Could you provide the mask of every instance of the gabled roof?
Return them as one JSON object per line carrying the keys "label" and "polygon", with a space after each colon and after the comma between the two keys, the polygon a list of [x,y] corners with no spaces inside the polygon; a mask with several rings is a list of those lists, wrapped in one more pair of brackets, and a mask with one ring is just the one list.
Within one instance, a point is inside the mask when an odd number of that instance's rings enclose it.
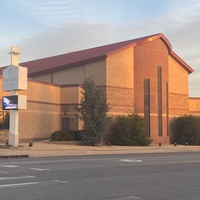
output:
{"label": "gabled roof", "polygon": [[141,43],[150,42],[155,39],[159,38],[164,42],[168,49],[169,54],[184,68],[190,73],[194,70],[172,51],[172,47],[170,43],[167,39],[163,34],[159,33],[159,34],[152,35],[139,38],[121,42],[102,46],[83,50],[55,56],[51,57],[44,58],[27,62],[21,63],[20,64],[20,65],[28,68],[28,71],[29,77],[33,77],[33,76],[45,73],[67,68],[101,59],[106,58],[108,55],[127,47],[131,46],[135,46]]}
{"label": "gabled roof", "polygon": [[78,65],[93,61],[98,60],[105,58],[108,54],[112,52],[120,49],[129,45],[137,43],[149,38],[152,36],[148,36],[144,37],[131,40],[121,42],[102,46],[97,47],[73,52],[65,54],[40,59],[22,63],[20,63],[20,65],[28,68],[28,73],[30,78],[31,77],[35,75],[45,73],[48,71],[55,71],[59,70],[63,68],[66,68]]}

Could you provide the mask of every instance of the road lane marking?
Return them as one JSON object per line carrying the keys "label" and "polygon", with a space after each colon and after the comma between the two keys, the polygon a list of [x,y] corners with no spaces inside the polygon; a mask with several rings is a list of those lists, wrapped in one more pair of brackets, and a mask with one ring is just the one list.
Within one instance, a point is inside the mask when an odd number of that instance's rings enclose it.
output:
{"label": "road lane marking", "polygon": [[19,166],[13,165],[1,165],[1,167],[12,168],[17,168]]}
{"label": "road lane marking", "polygon": [[7,174],[11,172],[1,171],[0,172],[0,173],[5,174]]}
{"label": "road lane marking", "polygon": [[115,200],[122,200],[135,199],[142,200],[142,198],[134,196],[127,196],[129,197],[124,197],[112,199]]}
{"label": "road lane marking", "polygon": [[131,196],[125,199],[136,199],[141,200],[141,198],[139,197],[133,196]]}
{"label": "road lane marking", "polygon": [[54,182],[67,184],[69,182],[66,181],[54,180]]}
{"label": "road lane marking", "polygon": [[40,168],[28,168],[32,170],[43,171],[47,171],[51,169],[48,168],[44,169]]}
{"label": "road lane marking", "polygon": [[27,175],[28,176],[14,177],[0,177],[0,181],[3,180],[11,180],[22,179],[31,178],[35,178],[35,176],[31,176]]}
{"label": "road lane marking", "polygon": [[144,162],[142,160],[128,159],[120,159],[121,162]]}
{"label": "road lane marking", "polygon": [[0,185],[0,189],[3,188],[8,187],[12,187],[21,186],[32,185],[39,184],[39,182],[30,182],[26,183],[22,183],[10,184]]}

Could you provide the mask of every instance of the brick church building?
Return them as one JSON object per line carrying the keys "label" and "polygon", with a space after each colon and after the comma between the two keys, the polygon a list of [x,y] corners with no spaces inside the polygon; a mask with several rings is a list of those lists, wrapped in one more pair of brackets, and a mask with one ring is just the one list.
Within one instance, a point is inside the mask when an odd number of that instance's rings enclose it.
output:
{"label": "brick church building", "polygon": [[[28,68],[28,89],[19,93],[27,95],[27,110],[21,110],[19,113],[19,137],[21,141],[33,139],[49,138],[52,133],[57,130],[80,130],[82,127],[82,122],[78,119],[75,107],[79,104],[81,95],[82,85],[84,81],[87,77],[92,77],[96,85],[105,88],[107,99],[111,108],[108,114],[114,116],[136,113],[145,118],[146,126],[146,130],[153,140],[155,144],[161,142],[166,144],[170,143],[170,121],[175,117],[187,114],[200,115],[200,98],[190,98],[188,90],[188,75],[194,70],[174,52],[170,43],[162,33],[144,37],[98,47],[46,58],[20,63],[21,66]],[[5,124],[5,112],[1,111],[1,129],[2,134],[6,132]],[[0,90],[1,97],[5,95],[10,95]],[[0,77],[0,86],[2,83],[2,77]]]}

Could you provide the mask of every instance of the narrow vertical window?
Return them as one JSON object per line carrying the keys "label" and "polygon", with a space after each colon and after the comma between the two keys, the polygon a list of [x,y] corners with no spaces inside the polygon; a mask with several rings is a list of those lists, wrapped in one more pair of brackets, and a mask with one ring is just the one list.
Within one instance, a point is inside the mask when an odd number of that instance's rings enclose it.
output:
{"label": "narrow vertical window", "polygon": [[150,135],[150,79],[144,79],[144,114],[145,126],[145,130],[148,135]]}
{"label": "narrow vertical window", "polygon": [[162,136],[162,70],[161,66],[158,66],[157,71],[157,81],[158,97],[158,135],[161,136]]}
{"label": "narrow vertical window", "polygon": [[168,95],[168,82],[166,82],[166,115],[167,129],[167,136],[169,136],[169,117],[168,119],[169,113],[169,108]]}

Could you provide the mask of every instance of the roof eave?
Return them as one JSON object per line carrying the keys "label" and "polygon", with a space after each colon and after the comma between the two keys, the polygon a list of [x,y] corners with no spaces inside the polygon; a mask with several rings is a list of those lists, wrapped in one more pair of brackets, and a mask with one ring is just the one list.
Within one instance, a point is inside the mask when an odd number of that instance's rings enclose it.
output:
{"label": "roof eave", "polygon": [[170,55],[184,68],[189,74],[193,72],[194,70],[185,62],[174,52],[172,50],[172,46],[171,44],[165,36],[161,33],[157,36],[166,44],[166,47],[167,45],[169,55]]}
{"label": "roof eave", "polygon": [[171,51],[170,54],[184,69],[188,71],[189,74],[193,72],[194,70],[185,62],[178,56],[175,52]]}

